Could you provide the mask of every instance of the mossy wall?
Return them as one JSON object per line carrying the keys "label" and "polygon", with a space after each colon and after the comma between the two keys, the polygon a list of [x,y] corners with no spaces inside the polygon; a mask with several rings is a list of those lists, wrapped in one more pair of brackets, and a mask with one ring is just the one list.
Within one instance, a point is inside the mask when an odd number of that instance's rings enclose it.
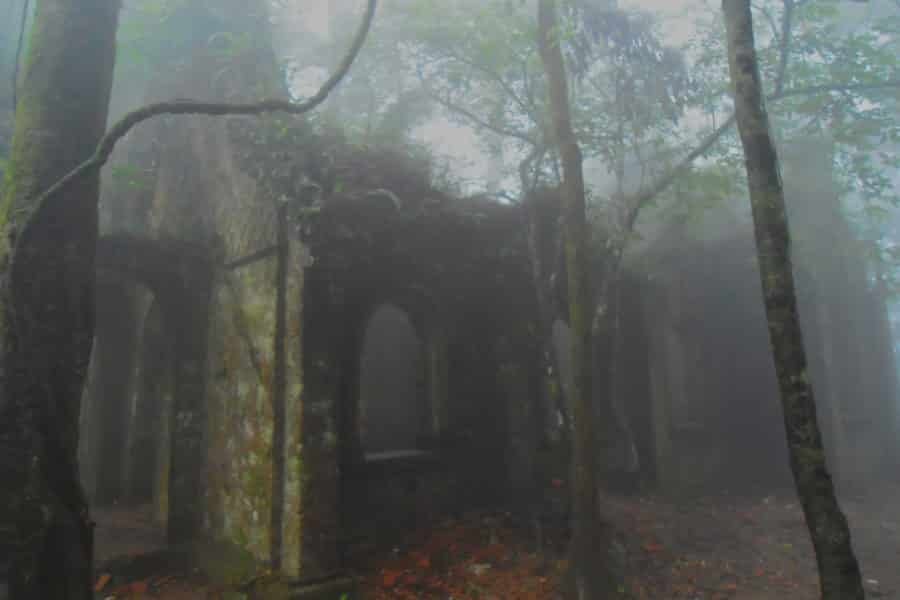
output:
{"label": "mossy wall", "polygon": [[258,263],[237,274],[223,275],[214,292],[210,341],[210,374],[208,394],[209,434],[208,497],[210,526],[263,559],[268,559],[269,534],[267,525],[271,508],[272,474],[272,409],[270,400],[272,375],[272,334],[274,330],[274,296],[269,292],[272,269],[266,264]]}
{"label": "mossy wall", "polygon": [[[224,264],[275,244],[275,204],[260,191],[254,179],[242,172],[235,159],[239,143],[230,136],[228,118],[164,117],[149,123],[123,144],[116,157],[123,170],[107,179],[102,209],[104,234],[126,233],[167,243],[188,242],[212,259],[215,271],[208,309],[208,337],[201,413],[205,414],[205,452],[203,472],[188,475],[203,480],[203,531],[208,537],[227,539],[252,553],[260,562],[269,562],[273,455],[272,449],[273,413],[271,405],[275,295],[275,256],[229,271]],[[287,574],[298,573],[300,533],[299,519],[301,463],[299,438],[300,356],[300,298],[305,254],[299,242],[294,242],[288,260],[286,415],[286,460],[281,561]],[[209,57],[201,54],[181,68],[179,83],[166,86],[172,96],[209,97],[204,85],[210,68]],[[167,492],[172,474],[163,467],[158,475],[154,502],[160,519],[170,512]],[[164,455],[161,465],[168,466],[170,457]]]}
{"label": "mossy wall", "polygon": [[[191,306],[179,305],[179,295],[157,282],[152,295],[165,305],[164,326],[175,341],[173,372],[188,385],[175,386],[164,423],[154,432],[159,453],[153,488],[154,512],[163,525],[170,515],[180,516],[177,499],[187,506],[183,490],[200,489],[202,534],[235,543],[266,563],[270,558],[273,448],[272,373],[276,294],[274,256],[229,272],[223,265],[276,243],[275,205],[235,160],[241,145],[230,132],[229,118],[157,117],[132,131],[117,148],[104,174],[100,208],[101,236],[125,235],[156,241],[162,248],[185,243],[212,262],[212,289],[208,299],[191,280],[196,275],[176,260],[169,267],[171,280],[183,287]],[[232,0],[210,4],[175,3],[156,21],[138,6],[123,11],[119,57],[111,114],[116,117],[146,102],[175,98],[239,101],[284,94],[284,85],[268,43],[266,13],[254,1]],[[298,242],[293,244],[288,258],[285,456],[282,562],[287,575],[299,570],[301,464],[299,432],[301,292],[305,254]],[[193,431],[187,445],[176,440],[186,402],[190,418],[200,423],[202,460],[180,460],[185,448],[198,448]],[[100,408],[89,388],[83,422],[87,424],[83,456],[89,456],[105,433],[92,417]],[[178,328],[185,315],[202,315],[206,328]],[[125,454],[139,428],[132,423],[120,450]],[[143,323],[139,316],[133,324],[139,346]],[[205,345],[184,340],[197,332]],[[195,357],[203,361],[196,377]],[[249,44],[221,44],[249,39]],[[201,484],[184,486],[186,478]],[[137,41],[128,35],[140,30]],[[197,514],[193,504],[186,513]]]}
{"label": "mossy wall", "polygon": [[[273,424],[272,396],[275,319],[274,256],[232,271],[223,271],[217,276],[210,316],[209,358],[207,404],[209,418],[208,499],[208,529],[214,536],[222,536],[248,550],[262,562],[270,559],[270,525],[273,477]],[[299,402],[301,387],[299,367],[299,299],[302,271],[299,267],[289,269],[287,332],[286,443],[285,502],[282,508],[282,563],[286,572],[295,574],[299,566],[299,490],[302,464],[299,439]],[[302,258],[298,247],[292,254],[293,266]]]}

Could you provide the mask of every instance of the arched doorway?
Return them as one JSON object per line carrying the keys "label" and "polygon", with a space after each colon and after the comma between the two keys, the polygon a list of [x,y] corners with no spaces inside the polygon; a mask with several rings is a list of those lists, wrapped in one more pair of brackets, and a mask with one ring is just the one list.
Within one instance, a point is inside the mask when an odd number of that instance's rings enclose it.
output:
{"label": "arched doorway", "polygon": [[147,310],[138,347],[135,398],[135,407],[132,418],[132,429],[128,469],[127,490],[129,500],[136,504],[151,504],[154,520],[161,525],[166,523],[168,512],[168,499],[167,495],[170,457],[170,426],[174,386],[174,343],[171,332],[165,325],[163,312],[158,301],[154,301]]}
{"label": "arched doorway", "polygon": [[413,450],[419,447],[421,438],[428,433],[430,424],[423,345],[408,314],[393,304],[382,304],[373,312],[366,325],[360,354],[359,433],[364,455],[373,455]]}
{"label": "arched doorway", "polygon": [[[97,316],[95,344],[82,410],[79,453],[85,486],[97,510],[96,555],[99,560],[187,541],[198,536],[202,526],[206,452],[202,450],[205,427],[205,372],[210,294],[213,268],[205,249],[181,242],[153,240],[123,235],[101,236],[97,248]],[[141,506],[137,520],[133,514],[135,505]]]}
{"label": "arched doorway", "polygon": [[102,276],[97,280],[97,302],[95,334],[88,381],[85,389],[81,420],[80,457],[84,486],[93,503],[99,506],[109,506],[126,501],[127,493],[125,482],[128,476],[127,456],[130,429],[134,408],[134,377],[136,366],[136,346],[138,342],[140,312],[152,301],[153,293],[146,287],[138,283]]}

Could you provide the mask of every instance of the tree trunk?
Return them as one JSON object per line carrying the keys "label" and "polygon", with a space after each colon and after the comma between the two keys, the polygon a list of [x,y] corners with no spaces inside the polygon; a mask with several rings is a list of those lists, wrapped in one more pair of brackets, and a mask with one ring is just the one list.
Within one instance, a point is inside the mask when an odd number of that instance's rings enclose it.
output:
{"label": "tree trunk", "polygon": [[822,598],[828,600],[864,599],[860,570],[852,549],[848,524],[838,504],[832,480],[827,468],[816,412],[815,398],[807,372],[807,363],[798,316],[790,253],[790,240],[777,155],[771,138],[768,118],[765,110],[754,43],[750,0],[722,0],[727,30],[730,71],[734,88],[736,116],[745,155],[761,277],[770,337],[783,407],[791,467],[814,547],[819,571]]}
{"label": "tree trunk", "polygon": [[592,362],[591,318],[593,306],[590,287],[588,251],[588,234],[581,152],[571,125],[565,68],[558,38],[558,27],[555,0],[540,0],[538,6],[538,32],[540,52],[548,80],[554,137],[561,157],[562,172],[564,241],[570,323],[572,335],[572,366],[573,376],[571,398],[573,424],[572,481],[573,527],[570,556],[575,598],[579,600],[595,600],[612,595],[616,588],[605,553],[611,539],[609,526],[598,518],[597,509],[594,426],[591,396]]}
{"label": "tree trunk", "polygon": [[0,549],[0,583],[7,580],[11,599],[91,599],[92,525],[78,475],[76,455],[81,394],[92,346],[94,302],[93,293],[99,179],[95,172],[67,189],[63,210],[31,225],[28,236],[16,242],[16,231],[22,232],[40,194],[92,154],[105,129],[112,78],[119,0],[44,0],[38,4],[29,52],[26,59],[2,209],[9,245],[2,250],[6,261],[2,305],[3,342],[0,411]]}

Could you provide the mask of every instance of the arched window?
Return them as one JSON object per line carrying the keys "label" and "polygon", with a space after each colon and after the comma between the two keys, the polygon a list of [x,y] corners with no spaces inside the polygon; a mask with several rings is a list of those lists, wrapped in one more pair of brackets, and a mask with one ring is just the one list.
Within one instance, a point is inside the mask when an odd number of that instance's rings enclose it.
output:
{"label": "arched window", "polygon": [[138,375],[136,385],[136,403],[133,419],[132,444],[130,450],[130,494],[133,500],[139,502],[153,502],[160,522],[165,522],[166,517],[164,507],[167,499],[161,497],[167,488],[170,435],[169,423],[172,409],[174,385],[173,359],[174,349],[170,333],[166,330],[163,316],[159,303],[155,302],[150,306],[144,321],[143,332],[138,351]]}
{"label": "arched window", "polygon": [[423,434],[427,431],[429,423],[425,381],[425,363],[422,343],[407,313],[391,304],[383,304],[376,309],[366,325],[360,359],[360,380],[359,417],[360,435],[363,451],[370,454],[416,449]]}

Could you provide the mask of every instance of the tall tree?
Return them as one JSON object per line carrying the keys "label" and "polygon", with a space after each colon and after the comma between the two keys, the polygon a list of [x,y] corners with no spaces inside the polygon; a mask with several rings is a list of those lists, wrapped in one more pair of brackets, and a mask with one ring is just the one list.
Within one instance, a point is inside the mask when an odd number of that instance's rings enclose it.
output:
{"label": "tall tree", "polygon": [[97,201],[99,182],[96,172],[69,187],[57,214],[34,223],[27,240],[17,239],[37,207],[37,200],[47,187],[92,155],[105,129],[113,72],[119,0],[46,0],[39,3],[21,81],[9,166],[5,181],[2,214],[9,243],[18,245],[13,258],[10,246],[3,249],[7,264],[2,300],[2,346],[3,376],[0,386],[0,476],[4,483],[0,497],[0,556],[9,557],[5,574],[13,598],[70,599],[91,597],[92,525],[75,463],[78,441],[77,427],[81,392],[92,346],[94,259],[97,230]]}
{"label": "tall tree", "polygon": [[558,148],[562,166],[562,201],[564,245],[568,292],[569,316],[572,333],[572,372],[571,403],[574,423],[572,461],[573,482],[572,486],[573,530],[570,546],[570,561],[575,599],[590,600],[608,596],[618,588],[603,554],[610,541],[610,527],[598,518],[593,412],[591,392],[592,374],[592,340],[591,323],[593,310],[589,266],[589,234],[581,151],[571,123],[566,69],[560,43],[556,4],[554,0],[538,0],[538,43],[549,86],[549,101],[552,120],[552,138]]}
{"label": "tall tree", "polygon": [[814,546],[819,572],[822,598],[826,600],[851,600],[864,598],[860,569],[852,549],[848,524],[838,504],[833,483],[827,468],[820,430],[817,422],[815,398],[808,374],[796,299],[791,259],[791,245],[778,157],[772,140],[756,54],[750,0],[722,0],[727,32],[729,66],[735,101],[735,115],[744,152],[761,278],[770,338],[783,409],[792,472]]}

